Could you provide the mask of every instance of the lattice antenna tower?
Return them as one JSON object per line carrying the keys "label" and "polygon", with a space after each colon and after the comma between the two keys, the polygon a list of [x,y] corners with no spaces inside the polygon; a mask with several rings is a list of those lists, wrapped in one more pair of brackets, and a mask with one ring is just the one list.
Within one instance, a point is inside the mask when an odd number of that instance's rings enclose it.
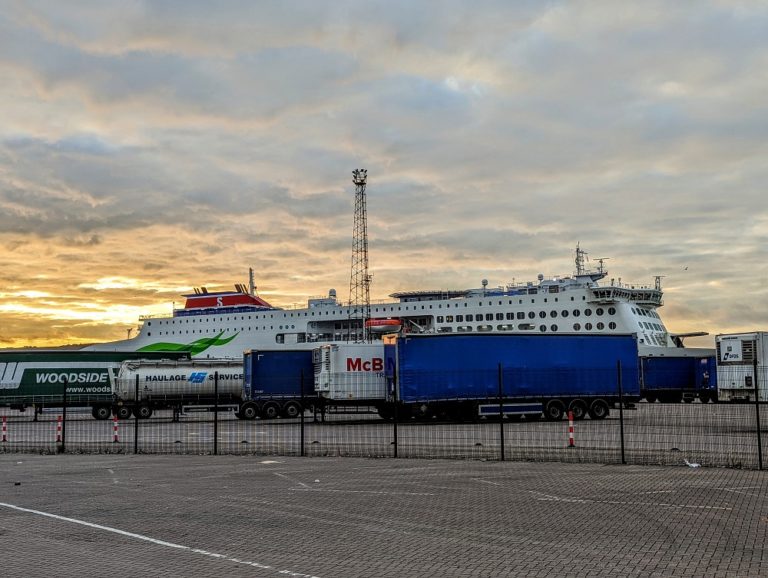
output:
{"label": "lattice antenna tower", "polygon": [[370,287],[371,277],[368,271],[367,205],[366,200],[367,169],[355,169],[353,173],[353,182],[356,186],[353,234],[353,245],[350,284],[350,315],[349,324],[351,333],[355,325],[355,334],[358,324],[354,321],[359,320],[359,327],[363,342],[369,342],[369,333],[366,323],[370,316]]}

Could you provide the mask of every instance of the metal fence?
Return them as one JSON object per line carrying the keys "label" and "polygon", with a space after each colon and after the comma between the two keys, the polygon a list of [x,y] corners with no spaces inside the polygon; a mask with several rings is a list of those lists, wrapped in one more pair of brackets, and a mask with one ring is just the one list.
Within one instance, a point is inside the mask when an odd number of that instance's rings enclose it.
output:
{"label": "metal fence", "polygon": [[[29,407],[26,411],[1,407],[2,429],[0,452],[63,453],[228,454],[288,456],[347,456],[381,458],[433,458],[581,462],[615,464],[677,465],[696,464],[712,467],[763,469],[762,431],[768,421],[765,401],[755,400],[745,403],[650,403],[643,401],[612,409],[608,418],[548,421],[538,415],[487,417],[464,421],[434,415],[416,419],[383,419],[372,405],[343,405],[322,407],[317,399],[305,399],[305,410],[294,417],[240,419],[227,403],[202,406],[186,405],[181,409],[158,409],[148,418],[119,419],[116,415],[106,420],[94,419],[91,408],[77,403],[35,410]],[[754,380],[740,380],[746,383],[765,383],[765,374]],[[504,402],[489,395],[488,404]],[[757,371],[749,366],[744,371]]]}

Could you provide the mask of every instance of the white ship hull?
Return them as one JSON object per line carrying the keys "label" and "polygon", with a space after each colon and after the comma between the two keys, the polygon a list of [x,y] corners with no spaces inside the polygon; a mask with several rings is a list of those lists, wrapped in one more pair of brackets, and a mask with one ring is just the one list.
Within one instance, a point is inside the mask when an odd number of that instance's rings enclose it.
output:
{"label": "white ship hull", "polygon": [[[538,283],[491,289],[486,288],[462,291],[428,291],[394,294],[391,302],[370,304],[370,319],[399,319],[402,333],[478,333],[495,332],[518,333],[537,332],[571,334],[595,333],[606,334],[636,334],[639,345],[645,349],[678,348],[656,311],[662,304],[662,293],[658,280],[655,287],[637,287],[612,283],[603,287],[596,282],[605,276],[604,272],[589,273],[580,268],[574,277],[545,280],[540,276]],[[362,312],[338,303],[333,292],[327,298],[311,299],[304,309],[273,309],[258,298],[260,307],[223,307],[220,297],[212,307],[179,309],[171,316],[143,317],[137,336],[131,339],[89,346],[88,349],[122,351],[187,351],[195,357],[238,358],[248,349],[312,349],[320,344],[381,338],[381,332],[372,332],[366,337]],[[237,293],[224,295],[246,297],[253,294],[240,285]],[[212,298],[206,292],[187,297]]]}

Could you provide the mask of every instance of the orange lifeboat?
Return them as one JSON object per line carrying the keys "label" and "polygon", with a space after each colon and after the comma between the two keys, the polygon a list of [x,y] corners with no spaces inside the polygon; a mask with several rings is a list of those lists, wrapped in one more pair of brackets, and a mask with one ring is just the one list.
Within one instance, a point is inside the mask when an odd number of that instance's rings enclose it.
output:
{"label": "orange lifeboat", "polygon": [[368,319],[365,323],[366,328],[373,333],[389,333],[398,332],[403,325],[399,319],[385,318],[373,319]]}

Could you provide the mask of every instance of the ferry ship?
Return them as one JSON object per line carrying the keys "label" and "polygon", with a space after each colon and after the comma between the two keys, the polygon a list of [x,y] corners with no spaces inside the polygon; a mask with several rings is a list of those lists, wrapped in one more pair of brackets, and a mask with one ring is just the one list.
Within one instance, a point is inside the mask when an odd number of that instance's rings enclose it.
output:
{"label": "ferry ship", "polygon": [[481,288],[462,290],[429,290],[398,292],[390,295],[391,301],[371,304],[367,316],[362,308],[340,303],[333,288],[323,297],[309,299],[306,308],[286,309],[274,307],[256,294],[252,269],[248,286],[237,284],[234,291],[210,292],[203,287],[185,296],[185,307],[173,310],[172,315],[141,316],[137,335],[131,339],[88,346],[91,350],[126,351],[183,351],[195,357],[238,358],[249,349],[311,349],[328,342],[360,342],[380,338],[388,333],[482,333],[505,332],[636,334],[641,352],[648,355],[680,354],[683,337],[702,334],[669,334],[657,311],[662,305],[661,277],[656,277],[653,286],[628,285],[614,279],[602,286],[599,282],[608,276],[602,259],[595,271],[586,268],[586,253],[577,246],[575,259],[576,271],[572,276],[548,278],[539,275],[537,281],[492,287],[483,279]]}

